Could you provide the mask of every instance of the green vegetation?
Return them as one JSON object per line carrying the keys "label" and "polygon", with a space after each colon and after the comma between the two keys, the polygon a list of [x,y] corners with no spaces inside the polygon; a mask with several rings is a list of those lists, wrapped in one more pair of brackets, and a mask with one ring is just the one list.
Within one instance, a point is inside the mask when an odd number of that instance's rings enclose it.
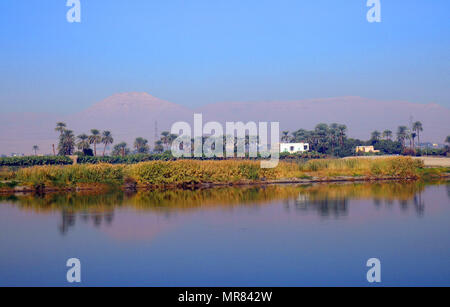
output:
{"label": "green vegetation", "polygon": [[14,181],[9,181],[5,182],[0,182],[0,189],[11,189],[15,188],[18,184],[18,182]]}
{"label": "green vegetation", "polygon": [[183,186],[201,184],[233,184],[255,182],[309,180],[326,180],[338,178],[345,180],[356,177],[373,178],[381,178],[414,179],[422,176],[433,177],[441,177],[448,174],[448,170],[436,170],[430,171],[424,170],[423,162],[407,157],[368,159],[364,158],[312,160],[305,162],[293,162],[281,161],[275,169],[261,169],[259,161],[237,160],[209,161],[188,160],[166,161],[152,161],[133,164],[83,164],[63,166],[38,166],[27,168],[21,168],[15,171],[5,171],[4,176],[8,182],[15,182],[22,186],[32,187],[36,189],[51,188],[94,188],[108,186],[146,187]]}
{"label": "green vegetation", "polygon": [[335,123],[328,125],[323,123],[316,126],[314,130],[307,130],[301,129],[294,132],[290,136],[288,131],[283,131],[282,142],[305,142],[310,144],[311,150],[325,156],[344,157],[353,156],[357,155],[354,149],[358,146],[373,145],[375,150],[379,150],[381,155],[388,154],[398,155],[403,153],[404,147],[404,141],[407,137],[407,127],[400,127],[398,136],[396,141],[392,140],[392,130],[386,130],[382,133],[378,131],[372,132],[370,141],[365,141],[347,137],[347,126]]}
{"label": "green vegetation", "polygon": [[75,143],[75,137],[72,130],[63,130],[61,133],[59,138],[58,153],[61,156],[71,155],[74,153]]}
{"label": "green vegetation", "polygon": [[103,152],[103,156],[105,156],[107,146],[114,143],[114,140],[111,132],[109,131],[103,131],[102,135],[102,139],[101,140],[104,146]]}
{"label": "green vegetation", "polygon": [[148,154],[148,153],[150,149],[148,145],[148,140],[141,137],[137,137],[134,143],[134,147],[137,153],[140,154]]}
{"label": "green vegetation", "polygon": [[316,160],[312,160],[300,165],[300,170],[304,172],[311,173],[318,177],[337,176],[362,176],[385,177],[412,178],[417,178],[419,174],[418,170],[425,167],[421,160],[413,160],[412,158],[398,157],[396,158],[364,159],[350,158],[352,159],[338,159]]}
{"label": "green vegetation", "polygon": [[[166,152],[162,154],[146,154],[126,155],[122,156],[120,155],[99,157],[89,156],[82,156],[78,157],[78,164],[96,164],[100,163],[119,164],[133,164],[143,162],[160,160],[165,161],[173,160],[174,159],[170,153],[171,152]],[[117,149],[119,153],[122,147]],[[123,147],[125,150],[127,148]]]}
{"label": "green vegetation", "polygon": [[424,168],[418,169],[418,174],[420,178],[425,179],[430,179],[439,178],[450,175],[450,168],[448,167],[441,167],[439,168]]}
{"label": "green vegetation", "polygon": [[283,160],[300,160],[319,159],[323,159],[327,157],[327,155],[312,151],[308,151],[310,152],[296,153],[292,154],[284,152],[282,153],[280,153],[280,159]]}
{"label": "green vegetation", "polygon": [[27,157],[12,157],[0,158],[0,166],[17,167],[25,167],[41,165],[67,165],[72,164],[72,160],[68,157],[62,156],[46,156],[42,157],[32,156]]}
{"label": "green vegetation", "polygon": [[[329,125],[323,123],[319,124],[311,131],[301,129],[294,132],[283,131],[281,139],[284,142],[305,142],[310,144],[310,152],[293,154],[281,153],[280,160],[299,161],[314,159],[322,159],[332,157],[345,157],[361,155],[401,155],[418,156],[429,155],[444,156],[450,154],[450,146],[439,149],[428,149],[416,148],[416,137],[420,145],[420,135],[423,130],[422,122],[414,122],[409,129],[406,125],[398,127],[396,141],[392,140],[393,132],[387,129],[382,132],[376,131],[372,132],[370,141],[364,141],[347,137],[347,126],[335,123]],[[58,122],[54,131],[59,133],[58,153],[60,157],[28,157],[0,158],[0,166],[11,166],[24,167],[38,165],[64,165],[71,164],[71,160],[63,157],[76,154],[79,158],[78,163],[82,164],[93,163],[128,164],[159,160],[166,161],[175,159],[169,152],[172,143],[178,136],[166,131],[162,132],[160,139],[156,141],[152,152],[147,139],[140,137],[136,138],[131,150],[125,142],[121,142],[113,146],[110,156],[106,156],[106,151],[109,146],[114,144],[114,138],[110,131],[101,131],[91,128],[90,135],[82,134],[75,137],[73,131],[69,130],[64,122]],[[380,153],[355,153],[355,147],[364,145],[373,147]],[[103,153],[100,158],[97,153],[98,144],[103,144]],[[35,156],[40,149],[38,145],[33,145],[33,149]],[[245,145],[250,144],[248,135],[245,140]],[[450,135],[445,141],[450,145]],[[224,136],[224,146],[228,138]],[[56,156],[54,145],[52,153]],[[220,158],[213,158],[212,160],[223,160]],[[408,139],[410,146],[406,147]],[[207,158],[200,158],[201,161]]]}
{"label": "green vegetation", "polygon": [[118,165],[112,165],[105,164],[101,165],[81,165],[59,166],[39,166],[28,168],[22,168],[15,172],[14,176],[14,180],[19,182],[23,185],[37,188],[50,187],[71,188],[88,184],[97,184],[101,185],[105,184],[110,185],[119,185],[123,183],[125,167]]}
{"label": "green vegetation", "polygon": [[122,158],[130,154],[130,150],[125,142],[120,142],[122,143],[117,144],[113,147],[112,156],[121,156]]}

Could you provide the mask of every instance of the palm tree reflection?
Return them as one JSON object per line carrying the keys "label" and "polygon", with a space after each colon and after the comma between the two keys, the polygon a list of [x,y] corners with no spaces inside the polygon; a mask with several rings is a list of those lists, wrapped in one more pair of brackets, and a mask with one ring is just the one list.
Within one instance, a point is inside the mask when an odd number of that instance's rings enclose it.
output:
{"label": "palm tree reflection", "polygon": [[348,215],[348,200],[344,198],[340,199],[327,198],[321,199],[313,199],[309,198],[307,194],[302,194],[300,193],[294,203],[297,211],[303,212],[314,211],[318,213],[322,217],[334,217],[336,218]]}
{"label": "palm tree reflection", "polygon": [[103,222],[108,226],[112,225],[114,218],[114,212],[113,210],[105,212],[90,212],[84,211],[80,213],[77,213],[71,210],[63,209],[61,211],[61,222],[58,227],[59,231],[62,235],[67,235],[68,231],[76,226],[76,222],[77,216],[80,217],[83,222],[87,223],[92,222],[93,226],[97,228],[101,227]]}
{"label": "palm tree reflection", "polygon": [[[392,211],[397,203],[401,212],[407,212],[412,207],[419,217],[424,216],[425,212],[425,199],[423,192],[426,186],[423,182],[391,182],[385,183],[326,184],[308,185],[283,185],[243,187],[228,187],[209,189],[187,190],[168,190],[142,191],[135,193],[117,191],[104,194],[86,194],[68,193],[40,195],[30,195],[0,196],[0,202],[15,203],[23,209],[41,213],[58,211],[61,215],[61,220],[58,226],[59,231],[63,236],[76,226],[77,222],[87,223],[97,228],[113,225],[115,213],[118,208],[131,208],[136,211],[149,211],[167,218],[171,218],[187,211],[202,210],[209,208],[225,208],[229,211],[234,208],[255,207],[259,208],[267,204],[280,204],[286,212],[308,213],[313,212],[323,218],[339,218],[348,216],[352,206],[358,201],[373,203],[377,210],[388,209]],[[447,194],[450,198],[450,185],[446,185]]]}

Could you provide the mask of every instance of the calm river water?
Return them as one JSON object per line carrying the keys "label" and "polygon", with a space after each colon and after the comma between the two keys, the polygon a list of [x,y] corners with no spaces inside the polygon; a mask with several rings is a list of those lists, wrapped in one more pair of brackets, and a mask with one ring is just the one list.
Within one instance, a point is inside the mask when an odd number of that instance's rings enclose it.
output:
{"label": "calm river water", "polygon": [[41,196],[28,196],[0,197],[0,286],[15,286],[19,285],[40,286],[49,285],[68,286],[66,260],[77,257],[81,262],[82,286],[89,286],[321,286],[368,286],[366,261],[370,258],[381,259],[382,286],[450,285],[450,183],[390,183],[356,184],[223,188],[191,191],[181,190],[126,194],[118,192],[103,195],[89,194],[56,194]]}

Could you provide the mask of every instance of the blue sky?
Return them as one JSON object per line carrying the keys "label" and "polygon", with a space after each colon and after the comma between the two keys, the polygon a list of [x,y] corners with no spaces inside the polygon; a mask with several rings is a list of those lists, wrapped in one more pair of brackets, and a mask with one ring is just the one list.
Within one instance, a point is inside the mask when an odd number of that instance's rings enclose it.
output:
{"label": "blue sky", "polygon": [[397,99],[423,103],[435,102],[450,108],[450,0],[382,0],[382,22],[369,24],[366,19],[366,0],[226,0],[131,0],[81,0],[82,23],[73,25],[66,21],[66,0],[1,0],[0,5],[0,103],[2,111],[47,111],[68,113],[81,110],[114,93],[130,91],[144,91],[161,98],[190,107],[224,101],[286,100],[340,96],[361,96],[378,99]]}

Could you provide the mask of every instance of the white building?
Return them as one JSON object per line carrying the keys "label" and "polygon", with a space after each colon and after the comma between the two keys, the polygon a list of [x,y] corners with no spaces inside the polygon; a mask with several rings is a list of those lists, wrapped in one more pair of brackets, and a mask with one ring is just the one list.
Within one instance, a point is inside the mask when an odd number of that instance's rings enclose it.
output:
{"label": "white building", "polygon": [[305,152],[310,150],[309,144],[307,143],[280,143],[280,153],[289,153],[291,154]]}

